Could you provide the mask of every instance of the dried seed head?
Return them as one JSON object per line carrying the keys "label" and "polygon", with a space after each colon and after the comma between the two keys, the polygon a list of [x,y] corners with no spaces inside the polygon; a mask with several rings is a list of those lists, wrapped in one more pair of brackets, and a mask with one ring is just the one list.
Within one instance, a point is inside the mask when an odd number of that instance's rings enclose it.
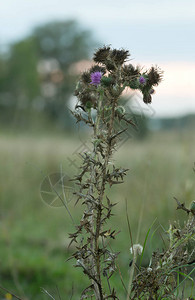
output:
{"label": "dried seed head", "polygon": [[152,102],[152,96],[149,94],[147,93],[143,95],[143,99],[144,103],[148,104]]}
{"label": "dried seed head", "polygon": [[81,81],[82,79],[83,83],[88,84],[91,82],[90,73],[91,72],[86,71],[84,72],[83,72],[81,76]]}
{"label": "dried seed head", "polygon": [[106,71],[106,68],[102,66],[96,65],[95,65],[91,67],[89,71],[89,73],[100,72],[103,74],[101,75],[105,75]]}
{"label": "dried seed head", "polygon": [[106,67],[108,71],[114,71],[116,68],[114,63],[112,62],[114,61],[108,60],[105,62]]}
{"label": "dried seed head", "polygon": [[132,249],[132,246],[130,249],[131,254],[138,255],[136,254],[141,255],[142,251],[143,251],[143,247],[139,244],[134,244]]}
{"label": "dried seed head", "polygon": [[127,64],[129,65],[124,65],[122,69],[123,75],[125,77],[128,79],[131,79],[132,75],[134,78],[134,76],[138,76],[140,72],[140,68],[137,66],[135,67],[131,64]]}
{"label": "dried seed head", "polygon": [[118,65],[122,65],[130,55],[128,50],[120,49],[122,50],[113,49],[111,52],[110,56],[111,60],[112,60]]}
{"label": "dried seed head", "polygon": [[155,67],[151,67],[151,68],[148,73],[147,76],[148,74],[148,80],[151,85],[157,85],[161,82],[163,77],[163,73],[159,68]]}
{"label": "dried seed head", "polygon": [[93,60],[98,63],[105,63],[106,59],[107,60],[110,53],[110,47],[108,46],[109,47],[103,46],[105,47],[100,48],[96,51],[94,55]]}
{"label": "dried seed head", "polygon": [[148,267],[147,270],[148,273],[152,272],[152,268],[150,267]]}
{"label": "dried seed head", "polygon": [[83,106],[88,107],[88,108],[90,107],[94,107],[95,109],[96,105],[96,101],[95,97],[91,94],[85,91],[83,91],[79,93],[78,98]]}

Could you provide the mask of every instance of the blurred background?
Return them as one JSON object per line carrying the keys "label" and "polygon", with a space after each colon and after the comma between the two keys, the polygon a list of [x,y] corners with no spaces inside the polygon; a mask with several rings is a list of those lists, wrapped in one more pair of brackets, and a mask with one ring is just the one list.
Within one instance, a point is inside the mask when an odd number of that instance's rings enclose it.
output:
{"label": "blurred background", "polygon": [[[74,105],[76,100],[73,94],[79,74],[90,66],[94,50],[103,45],[128,49],[131,54],[132,64],[139,64],[145,68],[157,64],[164,72],[164,78],[153,97],[153,104],[145,105],[138,94],[131,95],[130,110],[138,125],[139,131],[131,131],[125,138],[114,158],[117,165],[128,167],[130,171],[124,184],[108,191],[113,201],[118,203],[111,225],[121,230],[114,248],[121,253],[119,262],[126,284],[128,279],[128,265],[131,258],[129,253],[130,243],[127,224],[125,220],[125,198],[128,203],[128,211],[134,240],[143,245],[147,231],[154,220],[153,235],[146,249],[145,265],[149,263],[148,258],[153,249],[164,247],[163,229],[168,230],[169,221],[180,220],[181,225],[185,218],[183,213],[175,210],[174,196],[189,205],[195,196],[194,176],[193,172],[195,137],[195,87],[194,83],[195,73],[195,2],[191,0],[156,1],[152,0],[88,1],[33,0],[33,2],[22,0],[8,0],[1,3],[0,16],[0,202],[0,285],[13,291],[24,299],[48,299],[39,288],[43,287],[56,296],[59,289],[62,299],[78,299],[81,290],[85,288],[87,283],[80,270],[73,268],[74,261],[65,262],[75,248],[67,248],[69,243],[68,234],[74,230],[73,225],[66,210],[43,197],[40,191],[48,189],[45,177],[49,174],[56,180],[55,174],[62,172],[71,177],[77,172],[80,163],[78,153],[89,147],[88,140],[90,134],[85,127],[76,125],[69,111]],[[74,198],[68,205],[76,222],[80,216],[80,207],[74,207]],[[119,276],[115,274],[113,281],[123,299],[124,292]],[[0,299],[8,299],[4,291],[0,290]]]}

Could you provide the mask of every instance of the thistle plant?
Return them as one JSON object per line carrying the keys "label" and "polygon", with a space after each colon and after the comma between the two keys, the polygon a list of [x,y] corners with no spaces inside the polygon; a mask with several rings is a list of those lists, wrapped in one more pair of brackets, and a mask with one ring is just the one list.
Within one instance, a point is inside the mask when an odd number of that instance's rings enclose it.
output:
{"label": "thistle plant", "polygon": [[[178,205],[178,209],[182,209],[188,212],[189,216],[188,220],[187,220],[182,228],[177,221],[173,225],[171,224],[166,232],[168,244],[166,248],[162,251],[153,251],[149,266],[145,267],[140,267],[132,283],[131,299],[184,299],[185,284],[186,278],[192,282],[191,296],[194,295],[194,281],[191,277],[195,270],[195,213],[192,209],[188,209],[177,200]],[[183,290],[179,296],[180,287],[183,283]],[[188,299],[194,299],[193,297]]]}
{"label": "thistle plant", "polygon": [[[80,76],[75,92],[78,102],[73,113],[78,122],[83,122],[91,128],[93,133],[91,140],[93,147],[92,151],[81,153],[82,157],[82,164],[80,168],[80,172],[73,180],[77,182],[78,189],[75,193],[77,197],[76,203],[81,202],[84,208],[83,214],[75,232],[70,234],[71,242],[76,244],[76,252],[72,255],[76,260],[75,267],[81,268],[83,272],[89,279],[91,284],[85,288],[81,296],[81,300],[92,296],[99,300],[108,299],[118,299],[115,289],[111,286],[110,279],[116,269],[116,260],[119,253],[112,251],[109,245],[109,240],[114,239],[117,234],[116,228],[112,230],[107,227],[107,223],[113,214],[112,209],[116,204],[112,202],[106,194],[106,187],[122,183],[128,169],[115,166],[112,160],[113,153],[117,150],[117,145],[124,131],[130,126],[136,126],[126,113],[121,101],[121,97],[125,89],[139,90],[143,96],[143,100],[146,104],[151,103],[154,87],[158,85],[162,78],[162,72],[156,67],[152,67],[148,70],[143,71],[139,66],[134,66],[128,62],[129,51],[121,49],[119,50],[104,46],[96,51],[93,58],[94,64],[91,68]],[[115,124],[116,120],[120,124],[121,121],[126,127],[121,130]]]}

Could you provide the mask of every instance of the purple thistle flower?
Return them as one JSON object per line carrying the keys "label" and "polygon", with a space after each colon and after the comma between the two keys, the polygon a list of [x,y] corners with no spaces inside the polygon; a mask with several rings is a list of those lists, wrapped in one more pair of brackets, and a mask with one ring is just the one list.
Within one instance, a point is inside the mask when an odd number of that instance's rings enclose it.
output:
{"label": "purple thistle flower", "polygon": [[92,73],[91,72],[90,78],[91,76],[91,82],[90,83],[97,86],[98,85],[99,85],[101,80],[102,74],[101,72],[97,71]]}
{"label": "purple thistle flower", "polygon": [[140,84],[145,84],[146,80],[143,76],[140,76],[139,81]]}

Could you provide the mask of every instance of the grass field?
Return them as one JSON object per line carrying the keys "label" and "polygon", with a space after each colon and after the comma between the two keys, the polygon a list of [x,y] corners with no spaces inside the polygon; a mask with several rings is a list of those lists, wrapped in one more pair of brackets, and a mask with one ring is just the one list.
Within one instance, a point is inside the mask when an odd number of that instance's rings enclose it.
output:
{"label": "grass field", "polygon": [[[65,208],[56,208],[46,205],[40,198],[40,185],[46,175],[52,173],[59,172],[61,166],[66,174],[71,177],[76,172],[76,168],[70,165],[68,158],[76,157],[73,153],[81,144],[78,137],[73,138],[65,136],[44,136],[10,135],[0,134],[0,141],[0,239],[0,285],[11,290],[25,299],[49,299],[41,292],[40,287],[46,288],[52,295],[56,295],[59,288],[62,299],[70,299],[73,288],[73,300],[79,299],[78,295],[86,286],[88,282],[83,276],[80,269],[73,268],[74,261],[66,261],[73,251],[73,247],[67,248],[69,242],[68,233],[75,231]],[[114,249],[121,252],[118,262],[126,284],[128,279],[128,265],[131,258],[129,250],[131,245],[127,226],[125,208],[125,199],[127,199],[129,215],[134,242],[143,244],[145,236],[149,227],[156,218],[153,230],[157,229],[153,239],[148,242],[143,264],[147,264],[149,255],[153,249],[163,246],[163,232],[162,237],[158,234],[162,231],[160,224],[167,230],[169,226],[169,221],[178,220],[182,223],[185,218],[184,212],[175,211],[176,205],[173,196],[184,202],[188,206],[195,196],[194,174],[192,170],[194,162],[195,137],[193,132],[157,132],[144,141],[130,140],[125,143],[114,157],[118,165],[130,169],[124,184],[115,186],[107,191],[113,202],[119,202],[115,209],[115,215],[111,220],[112,228],[121,231],[116,240],[111,242]],[[78,204],[75,208],[73,199],[69,205],[72,215],[77,223],[81,214],[81,208]],[[118,275],[114,275],[112,283],[118,290],[122,300],[124,292]],[[3,299],[4,292],[0,290],[0,299]]]}

